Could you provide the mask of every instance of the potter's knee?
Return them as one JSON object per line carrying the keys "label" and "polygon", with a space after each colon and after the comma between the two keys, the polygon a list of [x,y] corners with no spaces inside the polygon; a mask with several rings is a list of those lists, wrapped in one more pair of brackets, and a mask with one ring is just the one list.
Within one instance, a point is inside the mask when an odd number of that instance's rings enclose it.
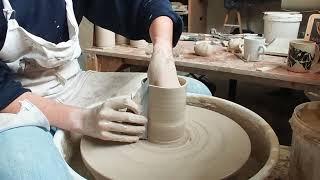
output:
{"label": "potter's knee", "polygon": [[198,80],[191,78],[187,77],[183,77],[187,80],[188,85],[187,83],[187,93],[192,93],[196,94],[212,96],[212,94],[208,87],[205,84]]}
{"label": "potter's knee", "polygon": [[11,129],[0,133],[0,142],[1,146],[0,161],[0,179],[6,179],[10,180],[17,179],[37,179],[71,179],[69,172],[65,163],[52,141],[52,137],[49,132],[43,129],[33,126],[28,127],[23,127]]}

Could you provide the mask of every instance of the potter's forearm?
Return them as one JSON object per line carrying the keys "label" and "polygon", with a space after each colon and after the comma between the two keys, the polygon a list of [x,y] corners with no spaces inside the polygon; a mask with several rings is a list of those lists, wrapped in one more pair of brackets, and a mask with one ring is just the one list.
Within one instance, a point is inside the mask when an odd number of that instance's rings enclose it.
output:
{"label": "potter's forearm", "polygon": [[164,16],[160,16],[153,21],[150,27],[149,31],[152,42],[153,43],[155,47],[160,47],[170,49],[170,52],[172,48],[173,30],[173,24],[172,20],[168,17]]}
{"label": "potter's forearm", "polygon": [[155,19],[152,23],[149,31],[151,39],[154,45],[153,50],[153,54],[149,66],[148,73],[149,83],[153,85],[169,88],[175,88],[180,86],[178,81],[176,69],[172,51],[173,23],[171,19],[164,16],[162,16]]}
{"label": "potter's forearm", "polygon": [[70,131],[78,131],[80,119],[81,118],[87,113],[87,110],[75,107],[62,104],[50,99],[45,98],[41,97],[29,92],[23,94],[16,99],[3,110],[0,112],[9,113],[15,113],[19,112],[20,108],[20,104],[19,101],[27,100],[29,101],[42,111],[42,112],[47,118],[50,124],[50,125],[63,129]]}

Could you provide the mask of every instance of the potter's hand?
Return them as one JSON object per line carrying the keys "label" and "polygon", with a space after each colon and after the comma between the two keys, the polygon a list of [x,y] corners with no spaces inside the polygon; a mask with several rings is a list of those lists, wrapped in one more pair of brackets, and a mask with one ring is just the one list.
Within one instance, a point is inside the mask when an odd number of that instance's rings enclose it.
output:
{"label": "potter's hand", "polygon": [[148,74],[149,84],[169,88],[175,88],[180,86],[178,79],[175,65],[175,61],[173,56],[172,49],[171,47],[163,46],[159,44],[155,44],[153,48],[153,52],[150,64],[148,70]]}
{"label": "potter's hand", "polygon": [[104,103],[88,110],[86,114],[80,124],[80,133],[97,138],[104,140],[116,141],[123,142],[135,142],[139,140],[139,135],[143,134],[145,130],[144,126],[148,120],[143,116],[139,115],[140,113],[140,107],[134,102],[128,98],[118,98],[113,98],[108,100]]}

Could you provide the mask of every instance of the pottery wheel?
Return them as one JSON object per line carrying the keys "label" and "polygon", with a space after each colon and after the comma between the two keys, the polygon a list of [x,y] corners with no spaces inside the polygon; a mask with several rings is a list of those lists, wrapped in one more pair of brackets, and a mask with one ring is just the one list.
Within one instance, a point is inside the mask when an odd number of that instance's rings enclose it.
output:
{"label": "pottery wheel", "polygon": [[251,151],[251,146],[249,138],[245,131],[236,123],[227,117],[216,112],[202,108],[191,106],[187,106],[187,124],[185,138],[180,143],[169,145],[164,145],[154,144],[147,141],[142,141],[132,144],[127,144],[112,142],[107,142],[87,137],[83,138],[81,142],[81,151],[82,157],[86,165],[96,177],[102,177],[108,179],[117,179],[121,180],[128,179],[202,179],[219,179],[227,177],[231,175],[241,168],[248,159]]}

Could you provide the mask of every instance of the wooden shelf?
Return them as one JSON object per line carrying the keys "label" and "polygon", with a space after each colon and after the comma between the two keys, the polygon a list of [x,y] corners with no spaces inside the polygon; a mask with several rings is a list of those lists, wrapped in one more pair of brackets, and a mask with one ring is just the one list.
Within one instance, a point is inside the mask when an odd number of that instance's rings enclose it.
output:
{"label": "wooden shelf", "polygon": [[185,13],[179,15],[186,16],[187,19],[186,21],[187,23],[187,32],[200,33],[206,33],[207,31],[207,14],[208,0],[171,0],[171,2],[180,2],[183,4],[188,5],[188,12],[187,14]]}

